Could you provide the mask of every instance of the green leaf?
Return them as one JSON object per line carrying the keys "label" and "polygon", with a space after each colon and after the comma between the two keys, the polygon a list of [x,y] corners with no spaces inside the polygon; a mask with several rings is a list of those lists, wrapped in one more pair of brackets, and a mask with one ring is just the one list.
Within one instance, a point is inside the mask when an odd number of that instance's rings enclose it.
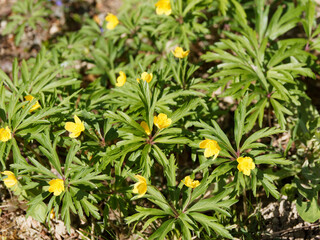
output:
{"label": "green leaf", "polygon": [[161,225],[149,238],[149,240],[157,239],[158,240],[164,240],[169,232],[174,229],[174,224],[176,220],[174,219],[170,219],[161,224]]}
{"label": "green leaf", "polygon": [[278,154],[265,154],[267,155],[262,155],[257,157],[256,156],[254,160],[255,164],[276,164],[289,165],[293,163],[294,162],[287,160],[280,155]]}
{"label": "green leaf", "polygon": [[266,174],[263,174],[263,178],[261,179],[260,180],[265,190],[268,197],[270,192],[272,196],[273,195],[276,199],[278,199],[280,198],[280,194],[277,190],[276,186],[272,183],[272,181],[271,177]]}
{"label": "green leaf", "polygon": [[32,205],[28,207],[27,212],[26,218],[28,216],[30,216],[36,220],[42,223],[44,223],[46,218],[47,212],[47,207],[45,203],[41,201],[37,204]]}
{"label": "green leaf", "polygon": [[257,141],[257,140],[262,138],[269,137],[272,135],[277,134],[283,132],[283,130],[277,129],[274,127],[270,128],[267,128],[261,129],[249,136],[246,140],[242,145],[240,149],[240,152],[244,152],[243,151],[248,149],[253,148],[253,143]]}
{"label": "green leaf", "polygon": [[246,95],[242,100],[235,112],[234,122],[235,120],[234,134],[237,148],[237,152],[239,150],[240,146],[240,142],[244,132],[244,126],[246,114],[246,108],[248,100],[248,95]]}
{"label": "green leaf", "polygon": [[297,210],[302,219],[307,222],[312,223],[320,219],[320,210],[317,199],[315,196],[311,201],[305,202],[302,201],[301,198],[298,198],[297,202],[296,200],[296,204]]}
{"label": "green leaf", "polygon": [[197,221],[203,226],[204,226],[210,236],[211,235],[211,231],[210,233],[209,228],[215,231],[215,232],[223,237],[230,239],[233,239],[232,235],[220,224],[215,222],[215,219],[212,217],[207,216],[203,214],[195,212],[188,214]]}

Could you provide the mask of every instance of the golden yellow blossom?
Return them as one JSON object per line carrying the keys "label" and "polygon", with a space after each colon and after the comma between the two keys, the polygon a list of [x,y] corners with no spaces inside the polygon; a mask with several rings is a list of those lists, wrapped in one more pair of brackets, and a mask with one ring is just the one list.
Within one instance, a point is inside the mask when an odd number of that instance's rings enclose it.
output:
{"label": "golden yellow blossom", "polygon": [[98,15],[95,15],[94,14],[93,19],[99,26],[101,23],[101,21]]}
{"label": "golden yellow blossom", "polygon": [[149,82],[147,83],[151,82],[152,78],[153,78],[153,74],[151,72],[150,74],[146,72],[143,72],[141,75],[141,79],[144,81]]}
{"label": "golden yellow blossom", "polygon": [[3,179],[4,183],[7,188],[12,188],[14,187],[13,191],[14,190],[15,190],[17,186],[17,182],[18,182],[13,172],[9,171],[5,171],[1,173],[7,176],[7,178]]}
{"label": "golden yellow blossom", "polygon": [[[151,82],[152,78],[153,78],[153,74],[151,72],[150,74],[147,72],[143,72],[141,75],[141,79],[144,81],[149,82],[147,83]],[[135,79],[138,81],[136,82],[140,82],[140,79],[139,78]]]}
{"label": "golden yellow blossom", "polygon": [[193,180],[189,177],[191,176],[186,176],[182,181],[187,187],[191,188],[195,188],[199,186],[200,184],[201,183],[197,180]]}
{"label": "golden yellow blossom", "polygon": [[110,13],[105,17],[106,22],[107,21],[108,22],[106,28],[107,26],[107,29],[111,30],[115,28],[119,23],[119,21],[117,17],[117,16],[114,15]]}
{"label": "golden yellow blossom", "polygon": [[207,139],[201,142],[200,141],[199,147],[201,148],[205,148],[204,156],[207,158],[212,156],[214,155],[218,155],[221,149],[217,142],[218,141],[212,140]]}
{"label": "golden yellow blossom", "polygon": [[65,127],[66,130],[69,131],[69,137],[73,138],[77,138],[81,133],[81,132],[85,130],[84,124],[75,114],[74,117],[75,123],[71,122],[66,122]]}
{"label": "golden yellow blossom", "polygon": [[250,175],[250,171],[254,169],[255,169],[255,165],[251,157],[238,157],[237,160],[238,164],[239,163],[237,167],[240,172],[243,172],[243,174],[248,176]]}
{"label": "golden yellow blossom", "polygon": [[156,8],[156,11],[157,15],[161,15],[165,14],[166,15],[170,15],[172,11],[171,7],[170,0],[160,0],[155,4]]}
{"label": "golden yellow blossom", "polygon": [[161,112],[158,116],[154,116],[154,123],[159,129],[163,129],[169,127],[171,125],[172,121],[170,118],[168,118],[166,114],[162,113]]}
{"label": "golden yellow blossom", "polygon": [[145,121],[142,121],[140,124],[141,126],[145,131],[147,135],[150,135],[151,133],[150,129],[148,125]]}
{"label": "golden yellow blossom", "polygon": [[[31,108],[29,111],[30,113],[37,109],[41,107],[38,101],[36,101],[36,102]],[[24,97],[26,101],[30,101],[30,102],[35,98],[31,95],[28,95]]]}
{"label": "golden yellow blossom", "polygon": [[61,179],[54,179],[49,182],[49,184],[50,186],[48,190],[49,192],[53,192],[55,196],[59,196],[65,189],[64,185],[64,181]]}
{"label": "golden yellow blossom", "polygon": [[0,131],[0,141],[5,142],[11,139],[12,138],[11,131],[8,126],[5,128],[1,128]]}
{"label": "golden yellow blossom", "polygon": [[122,71],[119,72],[120,75],[118,76],[116,86],[119,87],[123,86],[126,82],[126,74]]}
{"label": "golden yellow blossom", "polygon": [[189,50],[185,51],[182,50],[184,49],[180,47],[176,47],[174,51],[172,51],[173,55],[178,58],[182,58],[180,59],[187,57],[190,51]]}
{"label": "golden yellow blossom", "polygon": [[135,179],[136,177],[139,181],[134,185],[133,193],[138,194],[139,194],[139,198],[143,196],[147,191],[147,184],[146,180],[143,176],[137,175],[135,175]]}

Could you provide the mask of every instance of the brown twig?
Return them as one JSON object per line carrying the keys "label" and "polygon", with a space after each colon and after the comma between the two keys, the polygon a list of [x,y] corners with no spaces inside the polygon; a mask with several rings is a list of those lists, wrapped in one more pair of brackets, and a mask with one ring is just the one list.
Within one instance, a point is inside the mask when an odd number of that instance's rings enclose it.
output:
{"label": "brown twig", "polygon": [[[300,227],[287,229],[272,233],[269,235],[263,234],[262,237],[268,237],[272,238],[277,236],[281,236],[285,234],[298,231],[303,229],[307,229],[311,228],[311,229],[315,227],[319,227],[320,225],[319,223],[316,223],[312,224],[308,226],[302,226]],[[265,239],[267,238],[263,238]]]}

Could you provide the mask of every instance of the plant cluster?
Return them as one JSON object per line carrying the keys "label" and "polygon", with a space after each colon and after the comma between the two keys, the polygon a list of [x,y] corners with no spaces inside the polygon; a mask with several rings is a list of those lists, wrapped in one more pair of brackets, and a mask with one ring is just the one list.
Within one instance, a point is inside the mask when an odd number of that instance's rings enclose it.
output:
{"label": "plant cluster", "polygon": [[[264,232],[262,224],[251,227],[249,223],[259,218],[255,210],[264,197],[280,198],[283,194],[296,203],[299,214],[306,221],[313,222],[320,219],[319,192],[319,177],[320,125],[318,112],[307,93],[306,78],[317,82],[320,26],[316,23],[316,3],[312,0],[285,1],[245,0],[169,0],[147,1],[125,0],[118,14],[106,13],[82,16],[82,26],[78,31],[65,33],[44,45],[36,58],[13,61],[11,74],[0,70],[0,158],[3,184],[20,199],[28,202],[27,216],[49,225],[52,217],[61,218],[68,228],[82,226],[84,233],[116,239],[120,234],[136,234],[143,239],[220,239],[224,238],[259,239]],[[17,46],[27,26],[34,28],[48,20],[51,12],[43,6],[51,6],[49,1],[21,0],[15,4],[4,34],[14,33]]]}

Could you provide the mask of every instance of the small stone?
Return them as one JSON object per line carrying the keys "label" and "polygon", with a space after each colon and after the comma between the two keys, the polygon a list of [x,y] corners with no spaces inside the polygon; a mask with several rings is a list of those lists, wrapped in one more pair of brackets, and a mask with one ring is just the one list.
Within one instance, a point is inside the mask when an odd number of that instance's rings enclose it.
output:
{"label": "small stone", "polygon": [[55,33],[59,32],[59,27],[55,24],[53,24],[49,31],[50,35],[54,35]]}

